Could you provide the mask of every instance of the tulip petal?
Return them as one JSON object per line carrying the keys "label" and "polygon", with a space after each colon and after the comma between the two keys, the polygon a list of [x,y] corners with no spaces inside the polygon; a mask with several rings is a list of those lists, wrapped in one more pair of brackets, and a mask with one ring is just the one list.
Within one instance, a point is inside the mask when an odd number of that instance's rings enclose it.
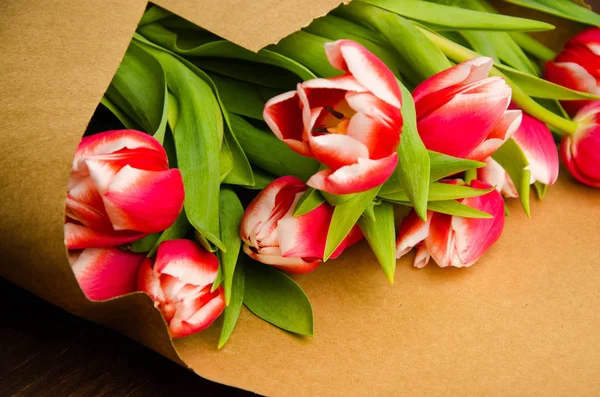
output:
{"label": "tulip petal", "polygon": [[413,248],[421,243],[428,236],[432,213],[431,211],[428,212],[427,221],[421,220],[413,209],[402,221],[399,231],[396,246],[396,258],[400,258],[409,252]]}
{"label": "tulip petal", "polygon": [[310,156],[310,150],[307,144],[303,143],[303,115],[299,97],[297,91],[290,91],[274,97],[266,102],[263,112],[263,118],[267,124],[276,136],[287,144],[292,149],[298,153],[303,155]]}
{"label": "tulip petal", "polygon": [[71,222],[67,222],[64,226],[65,236],[65,245],[68,249],[105,248],[127,244],[145,237],[148,233],[127,230],[121,231],[101,231]]}
{"label": "tulip petal", "polygon": [[65,211],[67,216],[72,219],[76,220],[82,224],[89,227],[102,230],[112,230],[112,226],[109,218],[104,209],[104,205],[101,197],[96,188],[92,179],[88,176],[78,179],[77,183],[73,183],[68,190],[66,200],[66,207]]}
{"label": "tulip petal", "polygon": [[[245,243],[257,249],[264,238],[266,240],[277,227],[277,221],[287,213],[292,207],[297,194],[306,191],[306,185],[298,178],[291,176],[284,176],[273,181],[258,194],[247,207],[242,218],[240,228],[240,236]],[[283,195],[279,195],[283,190],[287,191]]]}
{"label": "tulip petal", "polygon": [[166,160],[167,156],[164,149],[157,140],[150,135],[136,130],[113,130],[92,135],[82,138],[75,155],[73,162],[73,168],[74,172],[81,171],[82,167],[85,168],[84,163],[85,159],[91,156],[105,155],[120,151],[124,149],[128,149],[135,152],[135,149],[146,149],[157,153]]}
{"label": "tulip petal", "polygon": [[460,94],[455,96],[446,104],[423,119],[418,121],[418,131],[426,147],[431,150],[457,157],[466,157],[484,141],[496,123],[500,119],[507,108],[510,101],[510,95],[503,94],[498,96],[480,93],[478,94]]}
{"label": "tulip petal", "polygon": [[491,186],[495,186],[497,191],[501,192],[505,197],[518,198],[518,193],[510,177],[501,165],[492,158],[491,157],[484,160],[486,166],[478,169],[477,174],[478,180],[486,183]]}
{"label": "tulip petal", "polygon": [[[340,101],[347,92],[367,92],[367,89],[363,86],[351,75],[345,74],[346,75],[336,76],[328,78],[319,78],[308,80],[298,85],[298,91],[304,91],[307,99],[313,108],[318,107],[331,106],[331,104]],[[343,93],[340,98],[339,92]]]}
{"label": "tulip petal", "polygon": [[348,165],[340,168],[335,171],[329,170],[319,171],[312,176],[307,183],[307,185],[319,190],[325,191],[334,194],[346,194],[362,192],[383,184],[390,176],[393,172],[397,164],[398,159],[396,151],[386,158],[375,160],[359,158],[356,164]]}
{"label": "tulip petal", "polygon": [[487,78],[493,64],[493,59],[486,57],[477,57],[462,63],[458,64],[451,68],[445,70],[431,77],[420,84],[416,87],[412,94],[415,102],[416,102],[429,95],[452,86],[459,85],[465,85]]}
{"label": "tulip petal", "polygon": [[402,116],[400,110],[389,105],[370,94],[364,93],[357,94],[348,94],[346,98],[351,107],[358,112],[352,117],[348,126],[347,134],[365,145],[369,151],[369,157],[372,159],[379,159],[388,156],[395,151],[400,141],[400,135],[403,123]]}
{"label": "tulip petal", "polygon": [[489,133],[486,139],[469,154],[466,157],[473,160],[482,161],[492,155],[497,150],[515,133],[522,121],[522,114],[521,110],[508,110],[505,111]]}
{"label": "tulip petal", "polygon": [[357,140],[347,135],[339,134],[329,134],[314,136],[311,134],[309,139],[311,150],[317,160],[333,170],[352,164],[357,163],[359,158],[369,158],[369,151],[367,147]]}
{"label": "tulip petal", "polygon": [[[596,95],[600,95],[600,87],[596,79],[585,68],[578,64],[573,62],[553,62],[551,61],[546,63],[544,78],[559,85],[578,91],[591,93]],[[583,107],[591,102],[587,100],[582,100],[578,101],[561,101],[562,105],[569,115],[573,116]]]}
{"label": "tulip petal", "polygon": [[438,213],[434,213],[431,217],[430,223],[429,234],[424,241],[424,243],[430,255],[440,267],[446,267],[454,265],[452,259],[454,252],[454,242],[455,234],[452,228],[452,216]]}
{"label": "tulip petal", "polygon": [[518,129],[512,136],[524,153],[529,163],[529,168],[533,179],[547,185],[551,185],[557,180],[559,169],[559,164],[558,151],[551,132],[545,124],[527,114],[523,114],[523,119]]}
{"label": "tulip petal", "polygon": [[138,269],[146,255],[122,251],[116,248],[105,248],[103,249],[91,248],[83,251],[72,265],[72,269],[79,284],[82,290],[88,299],[95,300],[101,300],[108,299],[136,291],[136,284]]}
{"label": "tulip petal", "polygon": [[415,255],[415,257],[413,265],[415,268],[423,268],[429,263],[431,256],[425,244],[422,243],[417,245],[417,251]]}
{"label": "tulip petal", "polygon": [[165,241],[160,244],[157,251],[156,260],[153,271],[157,274],[172,276],[185,284],[190,284],[202,288],[213,283],[216,278],[219,266],[217,257],[199,246],[190,240],[182,239]]}
{"label": "tulip petal", "polygon": [[325,51],[330,64],[337,69],[350,73],[363,86],[379,98],[391,105],[397,108],[401,108],[401,92],[395,77],[386,65],[378,58],[361,45],[351,40],[339,40],[334,42],[325,44]]}
{"label": "tulip petal", "polygon": [[311,211],[303,215],[297,216],[293,216],[292,211],[288,212],[285,216],[278,221],[277,230],[277,238],[281,252],[283,257],[310,258],[323,258],[327,235],[333,212],[333,208],[329,205],[324,203]]}
{"label": "tulip petal", "polygon": [[165,299],[160,282],[159,276],[153,271],[152,266],[152,259],[146,258],[140,266],[137,277],[137,290],[147,293],[153,300],[159,302]]}
{"label": "tulip petal", "polygon": [[293,274],[303,274],[313,271],[323,261],[320,259],[312,259],[307,261],[302,258],[294,257],[283,257],[281,251],[278,247],[271,247],[257,251],[246,244],[243,249],[246,254],[255,260],[267,265],[270,265]]}
{"label": "tulip petal", "polygon": [[181,314],[183,308],[179,307],[175,315],[169,323],[169,332],[173,338],[184,337],[201,331],[207,328],[218,318],[225,308],[225,304],[224,291],[222,285],[213,292],[208,291],[192,301],[183,303],[181,305],[190,306],[185,309],[187,311],[193,311],[192,315],[188,317]]}
{"label": "tulip petal", "polygon": [[115,230],[135,230],[150,233],[159,232],[168,228],[177,218],[183,207],[184,197],[184,188],[181,174],[178,169],[171,169],[163,171],[148,171],[136,169],[126,165],[115,175],[103,196],[104,206]]}
{"label": "tulip petal", "polygon": [[[582,158],[577,158],[574,154],[578,152],[574,147],[574,140],[572,136],[564,135],[560,147],[560,155],[563,162],[567,167],[572,176],[579,181],[589,186],[600,188],[600,178],[598,168],[598,161],[597,157],[600,152],[596,151],[596,158],[593,157],[594,154],[591,150],[587,152],[584,148]],[[598,148],[599,144],[598,142],[599,138],[595,137],[595,143],[593,139],[585,140],[591,142],[590,149]],[[600,134],[595,134],[599,136]]]}
{"label": "tulip petal", "polygon": [[[504,213],[504,201],[498,192],[495,190],[482,196],[467,198],[462,201],[463,204],[488,213],[492,215],[493,219],[482,219],[472,218],[452,217],[452,228],[455,232],[454,244],[456,248],[456,253],[457,257],[452,265],[457,266],[458,263],[467,268],[480,259],[487,249],[499,239],[503,229],[505,220]],[[473,180],[471,187],[483,189],[490,186]]]}

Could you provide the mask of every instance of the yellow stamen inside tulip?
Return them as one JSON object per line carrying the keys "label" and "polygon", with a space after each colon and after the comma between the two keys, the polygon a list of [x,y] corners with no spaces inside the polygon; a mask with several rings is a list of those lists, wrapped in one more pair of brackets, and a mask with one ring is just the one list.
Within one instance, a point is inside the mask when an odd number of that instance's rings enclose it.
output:
{"label": "yellow stamen inside tulip", "polygon": [[337,126],[327,128],[328,133],[341,134],[347,134],[348,124],[349,126],[350,119],[345,118],[339,122]]}

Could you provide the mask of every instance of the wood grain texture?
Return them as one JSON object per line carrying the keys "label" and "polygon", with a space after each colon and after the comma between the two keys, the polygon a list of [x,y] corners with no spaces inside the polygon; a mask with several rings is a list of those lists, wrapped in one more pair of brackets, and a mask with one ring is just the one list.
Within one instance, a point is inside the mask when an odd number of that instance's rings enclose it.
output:
{"label": "wood grain texture", "polygon": [[54,306],[0,278],[0,296],[3,302],[9,302],[0,321],[0,396],[37,397],[138,397],[217,396],[248,397],[254,394],[207,381],[167,359],[119,334],[76,317]]}

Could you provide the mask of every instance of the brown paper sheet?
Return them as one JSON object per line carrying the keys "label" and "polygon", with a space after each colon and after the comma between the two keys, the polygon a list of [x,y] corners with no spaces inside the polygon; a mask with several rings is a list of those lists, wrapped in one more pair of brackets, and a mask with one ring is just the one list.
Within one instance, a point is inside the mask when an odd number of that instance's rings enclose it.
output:
{"label": "brown paper sheet", "polygon": [[[136,294],[105,302],[87,302],[79,289],[64,255],[62,222],[65,188],[74,150],[94,110],[116,70],[145,7],[144,0],[120,2],[61,0],[0,1],[0,75],[0,118],[2,122],[0,169],[3,202],[0,206],[0,275],[69,311],[119,331],[209,379],[264,394],[282,396],[363,395],[518,395],[593,396],[600,394],[600,234],[600,192],[574,183],[565,171],[545,201],[533,203],[533,219],[527,220],[513,201],[502,239],[472,269],[411,269],[410,259],[399,261],[395,285],[390,286],[364,243],[352,248],[342,258],[322,265],[317,272],[297,278],[315,307],[316,338],[298,338],[272,327],[244,311],[230,342],[220,351],[216,351],[217,326],[199,335],[175,341],[176,353],[171,344],[163,321],[147,296]],[[216,33],[253,49],[280,38],[336,5],[337,1],[309,0],[286,1],[194,0],[161,0],[157,3]],[[567,38],[564,32],[551,40],[554,44]]]}

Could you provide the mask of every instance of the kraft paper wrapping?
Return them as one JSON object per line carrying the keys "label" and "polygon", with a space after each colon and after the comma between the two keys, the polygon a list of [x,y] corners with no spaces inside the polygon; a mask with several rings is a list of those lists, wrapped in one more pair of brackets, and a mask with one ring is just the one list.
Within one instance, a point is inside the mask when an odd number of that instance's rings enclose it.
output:
{"label": "kraft paper wrapping", "polygon": [[[2,126],[0,169],[3,202],[0,206],[0,275],[70,312],[119,331],[208,379],[265,394],[278,396],[363,395],[408,395],[597,396],[600,392],[600,244],[600,192],[573,182],[564,169],[559,181],[543,202],[533,201],[533,219],[526,219],[515,200],[501,240],[471,269],[441,269],[433,265],[418,271],[411,267],[412,257],[399,261],[395,284],[390,286],[365,243],[352,247],[340,259],[326,263],[311,274],[296,278],[311,299],[315,312],[316,337],[298,338],[269,325],[244,310],[229,342],[220,352],[216,348],[219,330],[216,326],[203,333],[171,342],[162,318],[146,295],[136,294],[104,302],[90,302],[81,294],[67,261],[63,241],[63,202],[72,156],[86,126],[118,66],[147,3],[143,1],[59,0],[45,1],[6,0],[0,3],[1,56],[0,115]],[[154,2],[224,37],[255,50],[303,26],[336,5],[339,0],[252,1],[230,0],[162,0]],[[551,39],[556,46],[568,36],[564,29]]]}

